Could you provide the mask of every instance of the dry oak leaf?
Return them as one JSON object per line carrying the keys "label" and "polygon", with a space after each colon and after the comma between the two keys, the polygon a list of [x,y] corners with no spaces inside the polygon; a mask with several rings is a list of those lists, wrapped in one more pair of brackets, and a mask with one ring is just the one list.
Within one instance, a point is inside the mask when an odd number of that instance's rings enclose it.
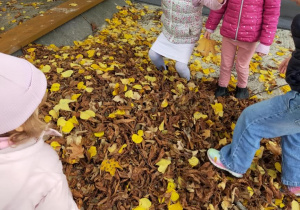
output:
{"label": "dry oak leaf", "polygon": [[[70,147],[67,147],[67,154],[69,154],[70,159],[77,159],[84,158],[84,149],[81,145],[77,145],[72,143]],[[68,152],[69,151],[71,152]]]}
{"label": "dry oak leaf", "polygon": [[214,40],[203,38],[202,38],[198,41],[198,45],[196,49],[196,50],[202,54],[204,56],[208,56],[210,52],[211,53],[215,55],[216,53],[215,49],[216,41]]}

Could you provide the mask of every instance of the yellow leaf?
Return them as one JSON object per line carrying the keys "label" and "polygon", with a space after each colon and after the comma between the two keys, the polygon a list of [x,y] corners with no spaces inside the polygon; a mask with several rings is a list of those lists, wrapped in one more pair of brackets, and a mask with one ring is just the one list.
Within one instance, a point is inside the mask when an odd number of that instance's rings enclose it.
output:
{"label": "yellow leaf", "polygon": [[125,93],[125,97],[129,98],[133,98],[133,92],[134,91],[130,90],[126,92]]}
{"label": "yellow leaf", "polygon": [[71,122],[70,121],[66,121],[64,126],[62,128],[62,132],[67,134],[68,132],[69,134],[74,127],[74,124]]}
{"label": "yellow leaf", "polygon": [[73,124],[77,124],[78,126],[79,123],[76,117],[77,116],[71,116],[73,117],[68,120],[69,121],[73,123]]}
{"label": "yellow leaf", "polygon": [[277,55],[282,56],[286,54],[283,52],[276,52]]}
{"label": "yellow leaf", "polygon": [[232,122],[231,125],[231,129],[234,130],[236,124]]}
{"label": "yellow leaf", "polygon": [[143,130],[138,130],[138,134],[139,136],[143,136],[144,134]]}
{"label": "yellow leaf", "polygon": [[118,162],[113,159],[105,159],[101,164],[100,170],[102,170],[110,173],[112,177],[113,175],[114,177],[117,168],[122,169],[122,168],[119,164]]}
{"label": "yellow leaf", "polygon": [[93,57],[95,53],[95,50],[88,50],[87,53],[89,58]]}
{"label": "yellow leaf", "polygon": [[159,126],[159,130],[162,131],[164,130],[164,121],[162,121],[162,122]]}
{"label": "yellow leaf", "polygon": [[264,150],[264,147],[262,146],[256,151],[255,155],[256,157],[261,158]]}
{"label": "yellow leaf", "polygon": [[94,136],[99,138],[103,136],[104,136],[104,131],[102,131],[100,132],[94,133]]}
{"label": "yellow leaf", "polygon": [[209,126],[210,128],[213,124],[214,126],[214,122],[210,121],[212,120],[208,120],[206,121],[205,121]]}
{"label": "yellow leaf", "polygon": [[129,39],[133,37],[131,34],[124,34],[124,38],[127,39]]}
{"label": "yellow leaf", "polygon": [[215,114],[220,116],[221,118],[223,115],[223,105],[220,103],[214,103],[216,104],[211,104],[211,105],[214,110],[214,112]]}
{"label": "yellow leaf", "polygon": [[140,85],[134,85],[133,88],[140,90],[142,89],[142,86]]}
{"label": "yellow leaf", "polygon": [[151,207],[152,204],[150,200],[146,198],[143,198],[139,200],[139,206],[142,207],[147,210]]}
{"label": "yellow leaf", "polygon": [[286,85],[280,88],[284,93],[290,92],[288,91],[291,91],[291,89],[289,85]]}
{"label": "yellow leaf", "polygon": [[224,138],[219,141],[219,145],[226,145],[227,144],[227,140],[228,139]]}
{"label": "yellow leaf", "polygon": [[278,162],[276,162],[275,165],[275,169],[281,173],[281,164]]}
{"label": "yellow leaf", "polygon": [[84,82],[79,82],[77,85],[77,87],[79,90],[87,88],[86,87],[84,84]]}
{"label": "yellow leaf", "polygon": [[206,75],[210,74],[210,73],[209,69],[203,69],[203,73]]}
{"label": "yellow leaf", "polygon": [[177,204],[173,204],[168,206],[168,210],[183,210],[183,208],[181,204],[180,203],[180,202],[175,203]]}
{"label": "yellow leaf", "polygon": [[91,146],[88,150],[88,153],[90,157],[91,158],[97,155],[97,150],[95,146]]}
{"label": "yellow leaf", "polygon": [[199,120],[197,119],[203,118],[201,119],[205,119],[209,116],[203,114],[199,112],[195,112],[194,115],[194,119]]}
{"label": "yellow leaf", "polygon": [[75,3],[70,3],[69,6],[76,7],[78,5]]}
{"label": "yellow leaf", "polygon": [[248,185],[247,189],[250,195],[250,198],[254,193],[253,189],[249,186]]}
{"label": "yellow leaf", "polygon": [[91,110],[87,110],[83,112],[80,112],[80,118],[84,120],[87,120],[92,117],[95,117],[95,112]]}
{"label": "yellow leaf", "polygon": [[160,166],[158,168],[158,170],[159,172],[164,173],[165,173],[165,172],[167,168],[171,163],[171,161],[167,159],[163,159],[163,157],[159,162],[154,165]]}
{"label": "yellow leaf", "polygon": [[118,152],[120,155],[123,151],[123,149],[127,147],[127,144],[123,144],[119,150]]}
{"label": "yellow leaf", "polygon": [[51,92],[54,92],[59,91],[60,87],[60,84],[58,83],[53,83],[50,89]]}
{"label": "yellow leaf", "polygon": [[174,190],[171,194],[171,199],[174,203],[175,202],[179,199],[179,194],[175,191]]}
{"label": "yellow leaf", "polygon": [[145,75],[145,79],[149,81],[150,82],[155,82],[156,81],[156,77],[152,77],[147,75],[146,77]]}
{"label": "yellow leaf", "polygon": [[54,111],[58,112],[58,110],[71,111],[68,104],[72,102],[74,102],[74,100],[66,99],[60,99],[59,104],[57,104],[54,108],[53,107]]}
{"label": "yellow leaf", "polygon": [[52,141],[54,142],[50,142],[52,143],[50,144],[53,149],[56,149],[56,147],[60,147],[61,145],[56,141]]}
{"label": "yellow leaf", "polygon": [[168,106],[168,102],[165,98],[161,104],[161,107],[164,108]]}
{"label": "yellow leaf", "polygon": [[277,174],[275,170],[269,169],[267,171],[268,175],[270,175],[274,180],[277,176]]}
{"label": "yellow leaf", "polygon": [[141,143],[143,141],[143,137],[136,134],[133,134],[132,137],[133,142],[137,144]]}
{"label": "yellow leaf", "polygon": [[52,68],[48,65],[43,66],[42,64],[41,69],[41,71],[45,73],[48,73],[51,69]]}
{"label": "yellow leaf", "polygon": [[140,206],[138,206],[133,209],[134,210],[146,210],[146,209]]}
{"label": "yellow leaf", "polygon": [[193,167],[199,164],[199,159],[197,157],[193,156],[192,158],[188,159],[189,164]]}
{"label": "yellow leaf", "polygon": [[73,74],[73,70],[68,70],[62,73],[61,74],[63,78],[65,78],[69,77]]}
{"label": "yellow leaf", "polygon": [[57,68],[56,72],[57,70],[57,74],[58,73],[64,72],[62,71],[65,69],[61,68]]}
{"label": "yellow leaf", "polygon": [[90,87],[87,87],[85,90],[86,92],[91,93],[92,92],[94,88]]}
{"label": "yellow leaf", "polygon": [[47,116],[44,117],[44,121],[47,123],[51,121],[52,119],[52,117],[47,115]]}
{"label": "yellow leaf", "polygon": [[300,208],[300,206],[298,202],[294,200],[293,200],[291,204],[292,210],[299,210]]}
{"label": "yellow leaf", "polygon": [[49,112],[49,116],[50,115],[55,119],[59,118],[58,117],[58,113],[54,110],[50,110]]}
{"label": "yellow leaf", "polygon": [[71,100],[77,101],[75,100],[77,100],[80,95],[81,97],[81,94],[73,94],[71,98]]}

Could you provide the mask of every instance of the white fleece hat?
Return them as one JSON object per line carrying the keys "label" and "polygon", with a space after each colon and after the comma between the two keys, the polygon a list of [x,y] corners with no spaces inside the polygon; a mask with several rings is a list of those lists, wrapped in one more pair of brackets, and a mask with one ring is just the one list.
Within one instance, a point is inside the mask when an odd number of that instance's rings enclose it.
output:
{"label": "white fleece hat", "polygon": [[37,109],[43,98],[46,92],[47,84],[45,76],[42,72],[29,62],[24,59],[19,58],[1,53],[0,54],[0,134],[6,133],[15,129],[22,125],[33,113]]}

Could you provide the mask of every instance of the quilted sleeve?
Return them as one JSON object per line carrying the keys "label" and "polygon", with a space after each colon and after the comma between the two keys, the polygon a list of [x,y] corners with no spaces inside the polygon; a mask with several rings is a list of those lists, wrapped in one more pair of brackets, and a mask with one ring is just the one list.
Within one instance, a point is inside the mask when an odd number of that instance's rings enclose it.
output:
{"label": "quilted sleeve", "polygon": [[228,1],[226,1],[222,7],[220,8],[222,9],[216,10],[211,10],[209,14],[209,16],[207,20],[205,25],[206,29],[208,29],[214,31],[217,27],[221,20],[226,10],[228,3]]}
{"label": "quilted sleeve", "polygon": [[278,21],[279,20],[280,12],[281,0],[265,0],[265,2],[263,12],[263,18],[261,31],[260,42],[265,45],[270,46],[272,43],[276,33]]}

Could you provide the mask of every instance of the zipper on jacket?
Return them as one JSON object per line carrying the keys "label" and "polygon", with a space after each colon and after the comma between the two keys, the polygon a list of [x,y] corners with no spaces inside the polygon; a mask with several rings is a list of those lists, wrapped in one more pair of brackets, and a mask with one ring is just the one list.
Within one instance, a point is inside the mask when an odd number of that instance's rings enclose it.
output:
{"label": "zipper on jacket", "polygon": [[241,5],[239,16],[238,23],[236,31],[235,40],[237,40],[237,37],[240,23],[241,16],[243,5],[244,0],[242,0]]}

